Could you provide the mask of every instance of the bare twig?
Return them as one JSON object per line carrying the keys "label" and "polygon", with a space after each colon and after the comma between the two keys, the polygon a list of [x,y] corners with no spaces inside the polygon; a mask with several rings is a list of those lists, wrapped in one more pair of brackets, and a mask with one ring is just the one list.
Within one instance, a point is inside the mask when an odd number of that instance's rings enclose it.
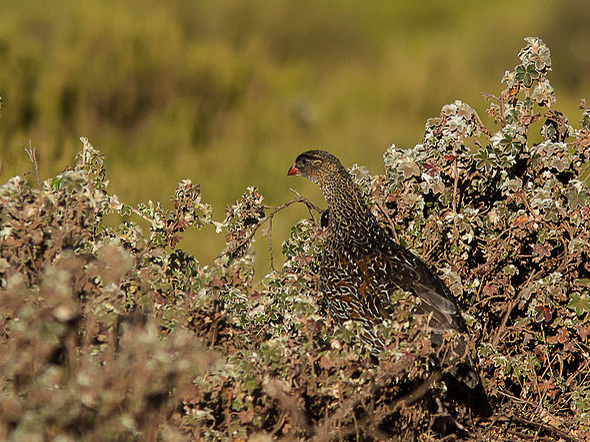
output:
{"label": "bare twig", "polygon": [[[132,213],[136,214],[138,216],[153,226],[157,228],[162,226],[156,221],[156,220],[147,216],[139,211],[139,210],[132,206],[128,206]],[[118,201],[115,203],[111,203],[111,207],[116,211],[121,207],[119,202]]]}
{"label": "bare twig", "polygon": [[[311,440],[314,442],[321,442],[331,440],[331,435],[339,429],[342,422],[346,417],[350,416],[354,409],[363,401],[368,398],[373,396],[378,390],[386,385],[391,380],[391,376],[387,375],[376,380],[372,386],[357,396],[352,397],[345,401],[333,415],[325,418],[321,424],[316,427],[315,435]],[[396,400],[389,406],[385,412],[381,412],[378,416],[371,416],[371,421],[379,423],[387,415],[396,412],[405,406],[409,406],[419,401],[426,395],[433,383],[441,379],[443,372],[437,371],[416,388],[412,391]],[[350,433],[355,433],[357,429],[353,426],[350,430]]]}
{"label": "bare twig", "polygon": [[408,406],[413,404],[419,401],[425,396],[432,385],[433,384],[441,379],[443,374],[439,369],[431,374],[426,380],[415,389],[406,395],[398,399],[391,407],[392,412],[398,410],[404,406]]}
{"label": "bare twig", "polygon": [[422,245],[422,257],[425,262],[430,262],[430,255],[438,246],[441,241],[440,235],[433,234],[431,231],[432,230],[430,226],[435,223],[430,220],[428,220],[425,225],[424,231],[425,233],[425,239]]}
{"label": "bare twig", "polygon": [[286,203],[276,206],[265,206],[265,209],[272,209],[271,212],[262,218],[255,224],[250,233],[232,247],[224,251],[216,257],[218,258],[224,255],[230,255],[245,245],[251,242],[252,239],[261,226],[272,219],[278,212],[296,203],[304,203],[317,223],[317,220],[313,214],[312,210],[316,210],[320,214],[322,209],[320,209],[304,197],[298,197],[286,202]]}
{"label": "bare twig", "polygon": [[399,244],[400,242],[397,233],[395,225],[389,215],[387,211],[383,206],[380,201],[376,200],[375,201],[377,205],[377,206],[386,218],[397,243]]}
{"label": "bare twig", "polygon": [[318,221],[316,217],[314,212],[310,209],[312,208],[319,213],[320,213],[324,212],[317,206],[316,206],[304,197],[299,194],[295,189],[290,188],[290,191],[294,193],[299,198],[305,199],[307,201],[306,206],[308,208],[310,215],[312,218],[315,224],[318,224]]}
{"label": "bare twig", "polygon": [[32,146],[32,142],[33,141],[29,140],[29,147],[23,147],[29,158],[34,168],[32,172],[36,180],[38,190],[41,190],[42,184],[41,186],[41,182],[38,164],[36,156],[36,147]]}
{"label": "bare twig", "polygon": [[518,299],[514,297],[509,303],[507,307],[502,321],[500,326],[493,339],[491,344],[492,348],[496,348],[497,344],[499,340],[502,336],[507,323],[509,317]]}
{"label": "bare twig", "polygon": [[566,433],[550,424],[539,422],[532,421],[518,416],[512,416],[511,419],[523,424],[529,427],[534,428],[538,430],[541,429],[546,432],[550,434],[554,435],[571,442],[582,442],[582,440],[576,437]]}
{"label": "bare twig", "polygon": [[505,392],[499,389],[498,388],[495,392],[500,395],[505,397],[516,403],[523,405],[529,404],[529,402],[525,400]]}
{"label": "bare twig", "polygon": [[288,413],[292,424],[296,425],[301,430],[308,434],[312,430],[307,422],[300,403],[301,397],[299,394],[292,394],[288,385],[284,382],[278,380],[274,380],[267,383],[264,387],[266,393],[280,402],[283,413],[271,432],[275,435],[283,427]]}
{"label": "bare twig", "polygon": [[452,165],[453,169],[454,177],[453,189],[453,193],[452,206],[454,214],[457,215],[457,202],[459,174],[458,167],[458,158],[456,155]]}
{"label": "bare twig", "polygon": [[[473,114],[475,117],[477,123],[481,130],[489,137],[493,136],[492,135],[491,133],[483,123],[479,115],[475,109],[471,109],[473,110]],[[476,142],[478,141],[476,140],[475,140]]]}
{"label": "bare twig", "polygon": [[524,292],[528,287],[531,282],[534,278],[538,277],[540,270],[531,274],[527,280],[522,286],[523,287],[519,292],[517,296],[511,300],[506,308],[505,314],[499,327],[493,339],[491,345],[495,348],[498,342],[502,337],[507,323],[510,315],[514,307],[521,297]]}
{"label": "bare twig", "polygon": [[522,439],[535,441],[546,442],[554,442],[556,441],[552,438],[548,437],[540,436],[537,434],[533,435],[521,432],[516,430],[508,429],[507,432],[508,434],[516,436]]}
{"label": "bare twig", "polygon": [[275,270],[274,265],[274,255],[272,245],[272,227],[273,219],[272,216],[269,220],[268,235],[269,246],[270,260],[271,269],[274,271]]}
{"label": "bare twig", "polygon": [[79,139],[83,142],[82,159],[82,167],[86,166],[87,156],[87,150],[89,143],[88,139],[86,137],[82,137]]}

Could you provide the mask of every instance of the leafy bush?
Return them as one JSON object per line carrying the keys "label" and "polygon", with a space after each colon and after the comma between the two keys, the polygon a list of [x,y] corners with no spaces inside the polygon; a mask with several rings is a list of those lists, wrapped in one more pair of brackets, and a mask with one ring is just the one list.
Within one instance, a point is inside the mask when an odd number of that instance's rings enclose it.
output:
{"label": "leafy bush", "polygon": [[[85,140],[74,168],[42,183],[35,169],[36,185],[16,176],[0,187],[0,310],[2,316],[0,366],[0,437],[5,440],[231,440],[289,438],[320,440],[434,440],[432,397],[451,402],[456,419],[466,427],[465,434],[450,435],[475,440],[581,440],[590,430],[590,395],[588,349],[590,298],[588,177],[590,148],[590,110],[581,102],[582,116],[578,128],[570,126],[566,117],[555,110],[555,96],[546,76],[551,69],[550,52],[540,39],[528,38],[518,66],[503,77],[506,88],[497,96],[487,96],[497,130],[488,130],[471,107],[458,101],[443,108],[439,117],[428,120],[423,143],[403,152],[391,146],[384,155],[386,175],[372,178],[361,166],[351,169],[361,188],[366,189],[378,217],[393,227],[400,243],[418,252],[439,271],[462,303],[472,332],[471,343],[496,412],[490,420],[475,419],[453,397],[451,389],[432,373],[430,363],[431,343],[411,301],[401,299],[395,315],[379,327],[388,348],[375,360],[357,337],[357,323],[350,322],[338,327],[331,323],[317,290],[318,262],[325,236],[316,207],[300,196],[278,207],[267,206],[256,188],[248,188],[240,200],[228,207],[223,221],[212,221],[210,206],[201,201],[199,187],[186,180],[178,184],[169,211],[156,202],[132,208],[107,191],[103,156]],[[307,205],[311,217],[294,225],[282,249],[287,262],[254,284],[252,238],[260,228],[272,242],[272,222],[280,211],[298,202]],[[177,247],[183,231],[213,223],[228,243],[213,265],[207,266]],[[106,226],[102,218],[110,212],[139,217],[149,223],[149,235],[130,220],[115,229]]]}

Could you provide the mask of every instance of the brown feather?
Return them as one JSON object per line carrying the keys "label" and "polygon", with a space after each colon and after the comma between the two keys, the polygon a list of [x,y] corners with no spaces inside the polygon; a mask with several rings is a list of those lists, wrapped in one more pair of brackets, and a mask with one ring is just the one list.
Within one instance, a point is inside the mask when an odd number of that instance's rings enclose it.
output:
{"label": "brown feather", "polygon": [[389,231],[381,226],[370,210],[364,196],[356,186],[350,175],[337,158],[325,151],[315,150],[300,154],[291,170],[297,170],[297,175],[305,177],[318,184],[328,205],[327,215],[321,218],[327,220],[328,235],[321,263],[320,284],[332,317],[340,323],[351,319],[360,321],[364,326],[363,338],[372,345],[379,347],[379,341],[372,331],[374,325],[393,313],[396,306],[391,300],[393,294],[401,290],[418,297],[421,301],[419,308],[422,313],[430,315],[431,338],[435,346],[442,344],[442,334],[449,330],[458,331],[459,335],[452,349],[455,354],[442,362],[456,378],[470,389],[478,389],[485,395],[474,363],[467,354],[467,346],[461,335],[467,333],[467,329],[456,301],[441,279],[419,258],[397,243]]}

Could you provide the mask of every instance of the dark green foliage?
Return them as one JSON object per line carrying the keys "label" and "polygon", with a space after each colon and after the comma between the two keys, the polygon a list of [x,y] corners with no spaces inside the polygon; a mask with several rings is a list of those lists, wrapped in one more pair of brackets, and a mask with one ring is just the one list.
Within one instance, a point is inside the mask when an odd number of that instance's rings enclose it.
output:
{"label": "dark green foliage", "polygon": [[[107,192],[103,156],[86,141],[74,167],[36,188],[19,176],[0,187],[0,389],[0,440],[233,440],[282,438],[308,440],[434,440],[432,402],[435,396],[449,402],[456,417],[466,428],[467,440],[581,440],[590,429],[590,396],[588,347],[590,302],[588,166],[590,151],[589,111],[583,104],[580,126],[570,126],[566,117],[554,109],[556,100],[546,76],[552,67],[548,48],[538,39],[530,38],[520,54],[521,63],[503,76],[506,88],[498,97],[490,96],[489,112],[499,127],[489,130],[471,107],[459,101],[444,107],[439,117],[428,121],[423,143],[403,152],[392,147],[384,154],[386,176],[372,177],[361,166],[351,169],[360,187],[368,192],[378,218],[393,228],[401,243],[421,254],[441,274],[462,303],[472,335],[471,346],[496,411],[491,420],[474,420],[431,367],[431,345],[424,318],[416,317],[414,301],[401,296],[396,314],[377,328],[388,346],[376,361],[360,341],[354,321],[337,328],[327,316],[317,289],[317,261],[325,235],[312,204],[299,197],[278,207],[267,206],[255,187],[226,210],[224,221],[212,221],[210,207],[201,201],[199,188],[186,179],[177,186],[169,211],[157,203],[129,207]],[[252,237],[260,227],[271,240],[273,217],[281,210],[299,201],[308,205],[312,219],[298,222],[283,245],[285,264],[254,284]],[[203,267],[195,257],[176,247],[184,230],[213,223],[227,244],[213,265]],[[115,229],[104,226],[103,215],[112,212],[138,216],[149,224],[149,236],[136,224],[128,221]]]}

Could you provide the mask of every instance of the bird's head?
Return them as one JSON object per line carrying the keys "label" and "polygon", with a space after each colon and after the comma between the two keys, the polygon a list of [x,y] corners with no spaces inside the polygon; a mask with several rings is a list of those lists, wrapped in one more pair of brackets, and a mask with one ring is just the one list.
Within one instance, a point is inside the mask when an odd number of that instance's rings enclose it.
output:
{"label": "bird's head", "polygon": [[295,163],[288,171],[288,176],[302,176],[318,184],[328,205],[328,209],[322,217],[322,225],[329,225],[333,228],[348,230],[351,218],[363,218],[369,223],[377,223],[370,211],[364,196],[356,186],[351,176],[338,159],[334,155],[322,150],[310,150],[299,155],[296,159]]}
{"label": "bird's head", "polygon": [[290,176],[295,175],[305,177],[312,181],[317,183],[321,182],[324,177],[333,173],[338,172],[344,169],[340,162],[336,157],[325,151],[321,150],[311,150],[301,154],[297,157],[294,165],[289,169],[288,174]]}

